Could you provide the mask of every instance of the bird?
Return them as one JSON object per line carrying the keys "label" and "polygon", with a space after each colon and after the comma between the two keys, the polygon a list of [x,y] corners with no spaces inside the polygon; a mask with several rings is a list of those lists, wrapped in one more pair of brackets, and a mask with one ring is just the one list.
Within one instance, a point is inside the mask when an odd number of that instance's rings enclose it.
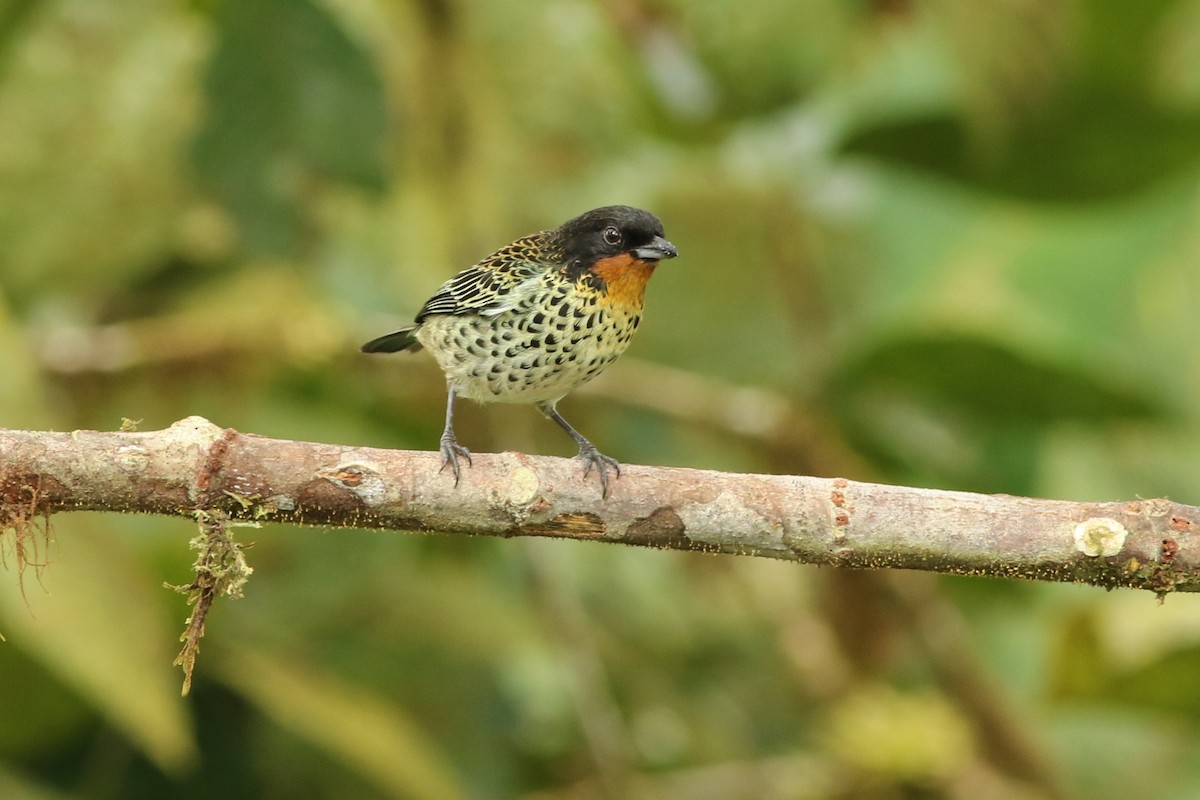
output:
{"label": "bird", "polygon": [[604,499],[609,495],[609,472],[620,476],[619,461],[603,454],[557,412],[557,403],[569,392],[600,374],[627,349],[642,320],[645,287],[660,261],[677,257],[677,247],[666,239],[661,219],[647,211],[622,204],[592,209],[553,228],[518,238],[447,280],[420,309],[411,325],[361,345],[364,354],[428,350],[445,375],[447,386],[446,424],[440,439],[441,471],[450,466],[457,487],[461,478],[460,457],[472,465],[470,451],[458,443],[453,426],[456,399],[463,397],[482,402],[531,404],[560,427],[577,443],[585,477],[597,470]]}

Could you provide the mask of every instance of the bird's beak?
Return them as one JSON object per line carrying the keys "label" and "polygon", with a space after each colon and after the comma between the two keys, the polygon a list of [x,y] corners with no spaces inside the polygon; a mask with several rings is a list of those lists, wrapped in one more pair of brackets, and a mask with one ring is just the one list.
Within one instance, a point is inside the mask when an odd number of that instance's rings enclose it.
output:
{"label": "bird's beak", "polygon": [[653,240],[647,245],[634,249],[633,253],[639,260],[652,262],[676,257],[679,253],[673,244],[661,236],[655,236]]}

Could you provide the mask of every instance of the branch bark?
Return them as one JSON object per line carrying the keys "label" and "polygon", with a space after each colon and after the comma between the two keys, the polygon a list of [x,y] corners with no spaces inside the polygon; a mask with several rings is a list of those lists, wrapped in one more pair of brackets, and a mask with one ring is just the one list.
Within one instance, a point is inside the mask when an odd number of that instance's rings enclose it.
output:
{"label": "branch bark", "polygon": [[115,511],[190,516],[219,513],[230,519],[472,535],[546,536],[773,558],[854,568],[898,568],[1147,589],[1158,594],[1200,590],[1200,509],[1162,499],[1087,503],[878,485],[833,478],[733,474],[678,468],[626,466],[604,501],[594,476],[585,479],[578,461],[513,453],[477,454],[456,488],[436,453],[387,450],[272,439],[225,429],[191,416],[159,432],[62,432],[0,431],[0,533],[62,511]]}

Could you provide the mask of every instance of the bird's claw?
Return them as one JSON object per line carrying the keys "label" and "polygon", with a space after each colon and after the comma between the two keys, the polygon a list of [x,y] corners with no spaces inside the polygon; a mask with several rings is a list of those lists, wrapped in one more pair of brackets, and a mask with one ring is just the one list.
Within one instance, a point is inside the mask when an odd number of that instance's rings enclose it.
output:
{"label": "bird's claw", "polygon": [[461,472],[458,460],[459,455],[466,458],[469,466],[473,466],[470,452],[466,447],[459,445],[453,437],[443,436],[440,442],[440,451],[444,462],[438,472],[444,471],[447,466],[451,466],[457,488],[461,476]]}
{"label": "bird's claw", "polygon": [[617,460],[601,453],[590,443],[581,446],[577,457],[585,462],[586,466],[584,475],[585,479],[595,467],[599,475],[602,486],[602,498],[607,498],[609,491],[609,485],[608,470],[615,472],[616,477],[620,478],[620,466]]}

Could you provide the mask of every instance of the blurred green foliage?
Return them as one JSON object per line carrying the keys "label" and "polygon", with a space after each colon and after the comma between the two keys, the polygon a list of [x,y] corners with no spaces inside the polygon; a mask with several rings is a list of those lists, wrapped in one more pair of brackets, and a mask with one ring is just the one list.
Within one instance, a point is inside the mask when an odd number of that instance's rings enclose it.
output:
{"label": "blurred green foliage", "polygon": [[[0,12],[0,426],[115,429],[126,416],[150,430],[190,414],[261,435],[429,450],[440,431],[443,384],[430,359],[361,357],[356,345],[409,319],[439,282],[507,240],[617,201],[656,210],[683,256],[657,272],[640,338],[628,357],[563,407],[604,451],[628,462],[821,475],[1086,500],[1165,496],[1197,503],[1200,426],[1200,1],[1110,1],[575,0],[487,2],[353,0],[7,0]],[[241,532],[256,571],[243,600],[215,608],[188,700],[171,665],[187,609],[160,584],[187,582],[189,523],[144,517],[58,516],[44,566],[0,581],[0,797],[12,798],[211,797],[1164,798],[1200,796],[1200,606],[1193,597],[1154,598],[1075,587],[833,571],[769,562],[541,541],[493,541],[280,528]],[[467,446],[568,455],[570,443],[529,408],[464,408],[458,433]]]}

